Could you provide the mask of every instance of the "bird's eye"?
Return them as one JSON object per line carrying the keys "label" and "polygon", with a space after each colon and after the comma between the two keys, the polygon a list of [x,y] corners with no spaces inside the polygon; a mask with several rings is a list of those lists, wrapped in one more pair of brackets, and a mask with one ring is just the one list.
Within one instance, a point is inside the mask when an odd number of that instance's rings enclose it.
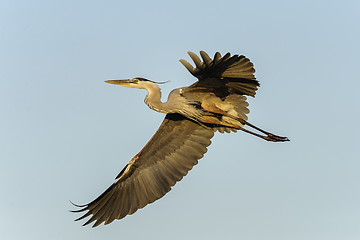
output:
{"label": "bird's eye", "polygon": [[134,78],[133,80],[132,78],[132,83],[138,83],[140,81],[138,79]]}

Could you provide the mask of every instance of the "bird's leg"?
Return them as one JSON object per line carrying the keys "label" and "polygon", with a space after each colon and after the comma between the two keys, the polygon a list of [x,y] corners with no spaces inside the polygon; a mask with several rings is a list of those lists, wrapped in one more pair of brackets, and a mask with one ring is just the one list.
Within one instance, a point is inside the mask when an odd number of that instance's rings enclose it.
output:
{"label": "bird's leg", "polygon": [[279,142],[289,141],[290,140],[286,137],[278,136],[276,135],[261,129],[240,118],[236,117],[233,116],[224,111],[216,106],[202,102],[200,106],[209,112],[219,114],[230,117],[240,122],[241,124],[246,125],[260,132],[265,134],[266,136],[261,135],[253,132],[242,127],[235,125],[222,122],[212,117],[205,116],[204,115],[200,121],[201,121],[213,124],[217,124],[225,126],[233,127],[239,130],[241,130],[248,133],[261,138],[268,141]]}
{"label": "bird's leg", "polygon": [[286,137],[284,137],[276,135],[261,129],[257,127],[242,119],[237,119],[244,125],[246,125],[254,129],[255,129],[260,132],[264,133],[267,136],[263,136],[259,134],[255,133],[241,127],[238,129],[243,131],[259,137],[263,139],[269,141],[278,142],[291,141]]}
{"label": "bird's leg", "polygon": [[261,135],[246,129],[241,127],[237,127],[237,129],[253,135],[268,141],[279,142],[290,141],[287,137],[283,137],[275,135],[271,133],[266,132],[262,132],[266,134],[266,136]]}
{"label": "bird's leg", "polygon": [[225,126],[237,129],[253,135],[268,141],[279,142],[289,141],[290,140],[286,137],[281,137],[265,131],[249,123],[242,119],[238,119],[243,125],[247,125],[267,135],[265,136],[264,136],[246,129],[240,126],[222,122],[215,118],[210,116],[202,116],[197,119],[200,123],[205,123],[218,125]]}

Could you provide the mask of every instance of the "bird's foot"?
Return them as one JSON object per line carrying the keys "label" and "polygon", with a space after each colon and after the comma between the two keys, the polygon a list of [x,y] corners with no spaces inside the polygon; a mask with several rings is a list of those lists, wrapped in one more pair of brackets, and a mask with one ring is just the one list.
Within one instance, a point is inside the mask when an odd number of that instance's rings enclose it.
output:
{"label": "bird's foot", "polygon": [[278,136],[270,133],[268,133],[266,137],[264,137],[265,140],[270,141],[276,142],[280,142],[291,141],[286,137]]}

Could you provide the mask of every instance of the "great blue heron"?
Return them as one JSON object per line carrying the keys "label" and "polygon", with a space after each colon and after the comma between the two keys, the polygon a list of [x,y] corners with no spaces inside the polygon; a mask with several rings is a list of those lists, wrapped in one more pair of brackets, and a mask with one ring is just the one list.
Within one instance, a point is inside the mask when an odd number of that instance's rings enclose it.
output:
{"label": "great blue heron", "polygon": [[[88,211],[76,221],[92,215],[83,225],[96,221],[93,226],[94,227],[104,222],[108,224],[117,219],[121,219],[128,215],[133,213],[165,195],[175,183],[181,180],[203,156],[211,142],[214,132],[218,131],[222,133],[241,130],[266,140],[277,142],[289,141],[288,138],[275,135],[254,126],[247,122],[248,105],[245,95],[254,97],[259,84],[255,78],[253,65],[247,57],[236,55],[232,56],[228,53],[222,57],[217,51],[213,60],[204,52],[200,51],[203,63],[198,56],[192,52],[188,53],[195,64],[195,68],[185,60],[180,61],[198,81],[190,86],[176,89],[169,94],[167,102],[161,102],[161,90],[155,82],[142,78],[133,78],[125,80],[110,80],[105,82],[132,88],[146,89],[148,93],[144,102],[152,109],[162,113],[166,113],[166,117],[155,134],[141,151],[135,155],[118,175],[115,181],[108,189],[92,202],[84,205],[75,205],[82,208],[72,212],[79,212]],[[243,128],[244,124],[264,134],[262,135]]]}

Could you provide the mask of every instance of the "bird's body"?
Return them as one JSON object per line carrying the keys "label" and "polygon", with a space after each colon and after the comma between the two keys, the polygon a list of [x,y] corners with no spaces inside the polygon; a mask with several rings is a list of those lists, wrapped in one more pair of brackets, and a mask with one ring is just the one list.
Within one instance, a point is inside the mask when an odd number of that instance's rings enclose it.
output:
{"label": "bird's body", "polygon": [[[223,57],[217,52],[213,60],[204,52],[200,52],[203,62],[193,53],[188,53],[196,65],[194,69],[186,60],[179,60],[199,81],[188,87],[175,89],[170,93],[166,102],[161,102],[161,90],[155,82],[142,78],[135,78],[124,80],[110,80],[105,82],[133,88],[147,89],[148,93],[144,102],[153,110],[167,114],[159,129],[146,145],[127,165],[119,174],[113,184],[101,195],[89,204],[81,205],[82,209],[73,212],[89,211],[77,220],[79,220],[91,215],[93,216],[83,225],[96,221],[93,227],[103,223],[107,224],[116,219],[120,219],[132,213],[165,195],[177,181],[181,180],[187,173],[203,156],[211,142],[210,140],[216,131],[227,132],[241,130],[269,141],[288,141],[287,137],[280,137],[265,131],[247,122],[248,105],[245,95],[254,97],[259,84],[253,75],[255,71],[250,60],[242,56],[235,55],[231,57],[229,53]],[[246,125],[265,134],[265,136],[243,128]]]}

